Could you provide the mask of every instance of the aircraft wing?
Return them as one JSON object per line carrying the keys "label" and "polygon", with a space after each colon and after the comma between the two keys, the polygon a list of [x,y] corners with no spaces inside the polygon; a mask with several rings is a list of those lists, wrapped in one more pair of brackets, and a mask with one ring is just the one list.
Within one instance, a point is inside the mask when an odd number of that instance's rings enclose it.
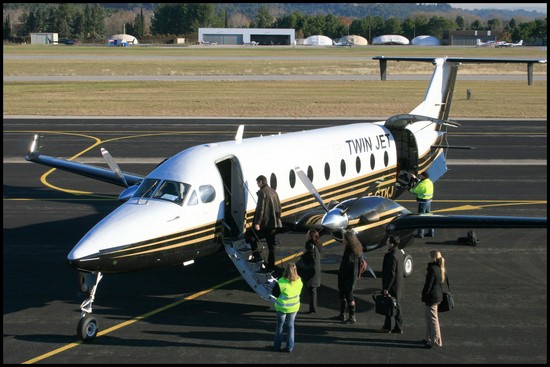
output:
{"label": "aircraft wing", "polygon": [[38,137],[36,137],[29,152],[25,157],[26,160],[32,162],[84,176],[106,182],[112,184],[124,187],[131,186],[141,181],[145,177],[140,175],[126,172],[121,172],[124,179],[117,175],[113,170],[101,167],[76,162],[44,155],[39,152],[39,144]]}
{"label": "aircraft wing", "polygon": [[426,228],[547,228],[547,217],[523,217],[501,216],[479,216],[457,215],[443,215],[421,214],[414,214],[396,218],[388,224],[387,231],[393,231],[405,229]]}

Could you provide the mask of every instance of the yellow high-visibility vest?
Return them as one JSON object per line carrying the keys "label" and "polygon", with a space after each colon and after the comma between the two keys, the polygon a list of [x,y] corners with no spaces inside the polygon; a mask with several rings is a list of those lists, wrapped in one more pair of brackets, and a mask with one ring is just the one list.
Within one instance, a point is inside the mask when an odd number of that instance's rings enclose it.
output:
{"label": "yellow high-visibility vest", "polygon": [[433,186],[433,182],[429,179],[426,178],[418,183],[415,187],[410,189],[410,192],[415,194],[417,197],[417,199],[424,200],[431,200],[433,196],[433,192],[434,190]]}
{"label": "yellow high-visibility vest", "polygon": [[300,305],[300,296],[303,285],[301,278],[298,279],[291,283],[285,278],[281,278],[277,280],[281,292],[275,303],[275,309],[280,312],[285,313],[291,313],[299,311]]}

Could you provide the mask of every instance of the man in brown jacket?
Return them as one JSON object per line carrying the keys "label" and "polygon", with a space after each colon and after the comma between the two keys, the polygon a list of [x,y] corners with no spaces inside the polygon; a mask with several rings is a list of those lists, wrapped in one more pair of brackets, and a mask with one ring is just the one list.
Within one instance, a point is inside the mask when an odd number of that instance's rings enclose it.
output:
{"label": "man in brown jacket", "polygon": [[266,238],[269,253],[267,261],[266,270],[271,271],[275,270],[275,253],[276,235],[277,229],[282,228],[281,213],[281,205],[278,195],[275,190],[270,187],[267,183],[267,178],[261,174],[256,180],[260,190],[257,193],[258,197],[256,209],[253,222],[253,227],[256,233],[252,241],[252,249],[257,250],[256,238]]}

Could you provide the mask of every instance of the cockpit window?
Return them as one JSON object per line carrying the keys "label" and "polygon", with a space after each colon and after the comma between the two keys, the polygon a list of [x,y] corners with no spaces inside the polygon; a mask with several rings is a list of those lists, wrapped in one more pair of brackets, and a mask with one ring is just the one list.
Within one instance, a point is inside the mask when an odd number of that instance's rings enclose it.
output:
{"label": "cockpit window", "polygon": [[215,198],[215,190],[213,186],[209,185],[201,185],[203,186],[199,186],[199,192],[201,200],[203,203],[207,203],[213,201]]}
{"label": "cockpit window", "polygon": [[136,191],[136,193],[132,196],[140,200],[145,198],[146,199],[154,198],[169,201],[181,205],[185,199],[190,187],[190,185],[181,182],[166,180],[161,183],[161,181],[157,179],[145,179]]}
{"label": "cockpit window", "polygon": [[187,203],[190,206],[199,204],[199,196],[202,203],[207,203],[211,202],[215,199],[216,193],[214,187],[210,185],[201,185],[198,189],[198,195],[197,190],[193,190]]}
{"label": "cockpit window", "polygon": [[191,206],[193,205],[197,205],[198,203],[198,198],[195,190],[193,190],[193,192],[191,194],[187,205]]}
{"label": "cockpit window", "polygon": [[180,182],[164,180],[158,190],[154,193],[153,198],[156,198],[173,202],[180,205],[182,204],[189,189],[189,185]]}
{"label": "cockpit window", "polygon": [[149,199],[158,186],[160,180],[156,179],[144,179],[143,181],[133,196],[134,198],[143,199],[141,198]]}

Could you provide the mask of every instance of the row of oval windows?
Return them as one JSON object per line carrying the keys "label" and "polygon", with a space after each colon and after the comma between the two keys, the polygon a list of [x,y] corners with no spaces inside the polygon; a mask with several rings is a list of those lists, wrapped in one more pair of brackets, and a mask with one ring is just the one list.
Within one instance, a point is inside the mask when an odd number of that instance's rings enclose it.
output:
{"label": "row of oval windows", "polygon": [[[289,183],[291,188],[294,188],[296,184],[296,174],[294,169],[291,169],[289,173]],[[343,158],[340,162],[340,171],[341,177],[345,177],[347,170],[346,162]],[[330,179],[331,172],[329,163],[327,161],[324,166],[324,175],[326,180]],[[271,172],[270,181],[270,185],[273,189],[277,190],[277,178],[275,174]],[[355,162],[356,173],[360,174],[362,166],[361,158],[357,155]],[[314,174],[313,169],[310,165],[307,170],[307,176],[312,183],[314,182]],[[376,165],[376,160],[374,154],[370,154],[370,169],[373,171]],[[389,157],[387,152],[385,150],[384,155],[384,166],[387,167],[389,163]]]}

